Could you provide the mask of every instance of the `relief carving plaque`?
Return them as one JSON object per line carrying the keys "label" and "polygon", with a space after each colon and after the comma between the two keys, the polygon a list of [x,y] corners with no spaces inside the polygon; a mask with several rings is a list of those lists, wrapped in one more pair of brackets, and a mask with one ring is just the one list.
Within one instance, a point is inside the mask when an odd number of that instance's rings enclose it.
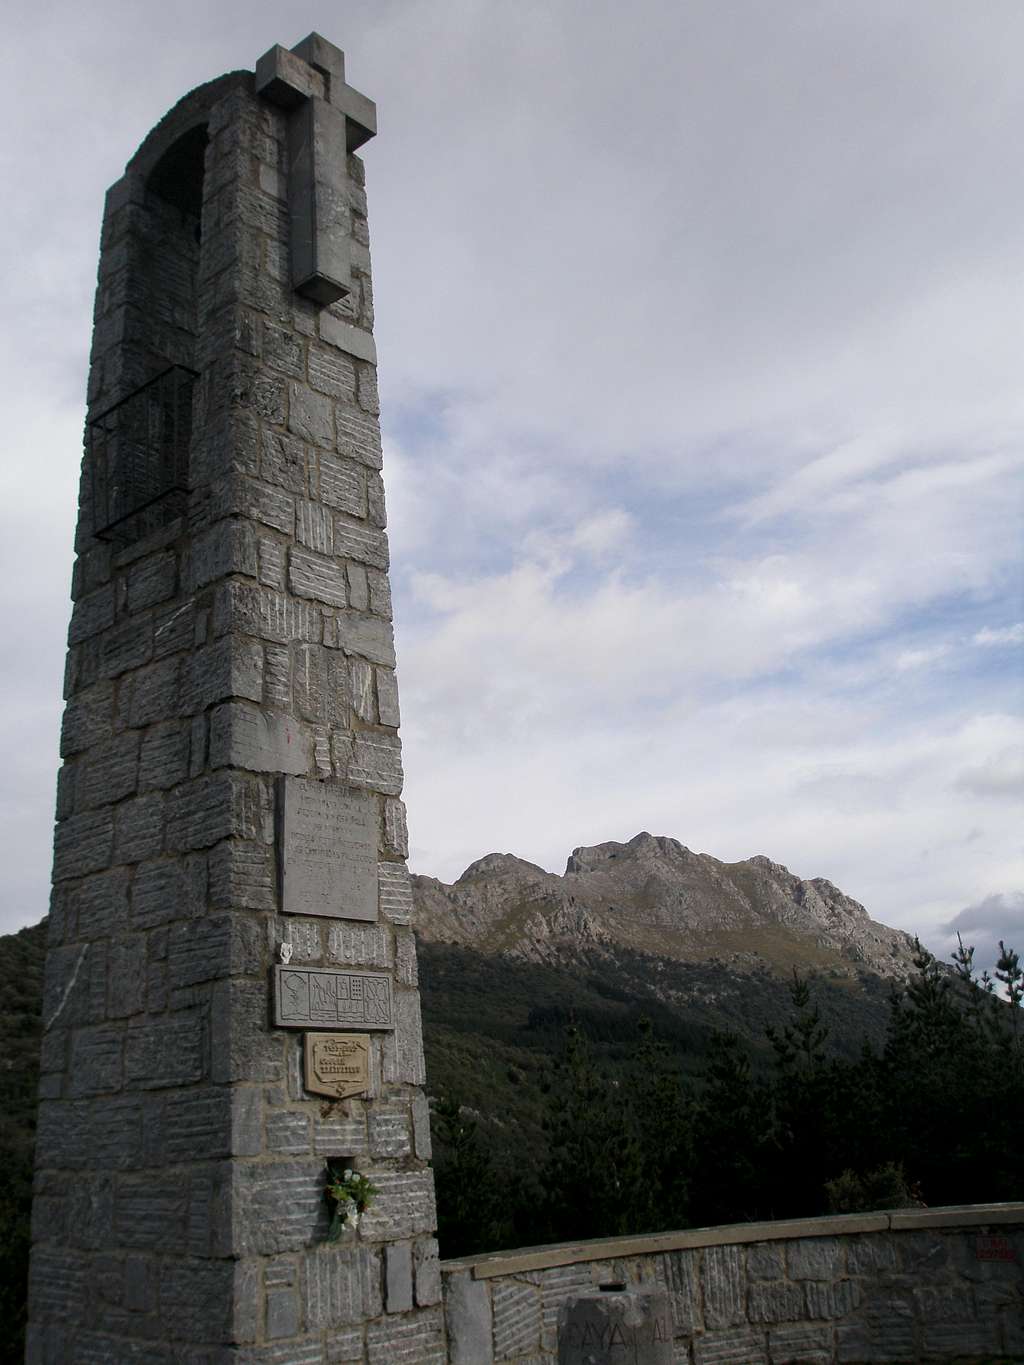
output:
{"label": "relief carving plaque", "polygon": [[342,1099],[365,1093],[369,1088],[369,1069],[370,1037],[364,1034],[334,1033],[305,1033],[304,1038],[304,1088],[311,1093]]}
{"label": "relief carving plaque", "polygon": [[394,1029],[394,1018],[391,980],[386,974],[277,965],[273,968],[274,984],[274,1024],[278,1026],[303,1028],[318,1027],[341,1028]]}
{"label": "relief carving plaque", "polygon": [[285,775],[281,784],[281,906],[282,912],[375,922],[378,916],[378,811],[374,796],[338,784]]}

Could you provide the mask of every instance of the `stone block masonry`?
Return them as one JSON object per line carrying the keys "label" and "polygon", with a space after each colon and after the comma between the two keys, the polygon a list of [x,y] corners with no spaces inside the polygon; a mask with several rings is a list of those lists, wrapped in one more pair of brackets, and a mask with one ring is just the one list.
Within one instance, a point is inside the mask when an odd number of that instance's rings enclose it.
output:
{"label": "stone block masonry", "polygon": [[672,1315],[674,1360],[687,1365],[759,1365],[921,1362],[1024,1360],[1024,1203],[928,1210],[918,1209],[682,1231],[523,1249],[441,1263],[450,1365],[556,1365],[558,1310],[597,1285],[618,1283],[661,1290],[668,1295]]}
{"label": "stone block masonry", "polygon": [[[314,34],[291,51],[275,47],[254,75],[237,71],[188,94],[148,136],[106,199],[91,359],[62,738],[33,1233],[28,1360],[36,1365],[257,1362],[425,1361],[446,1359],[410,901],[380,443],[363,166],[354,151],[375,129],[373,105],[346,84],[342,52]],[[365,1093],[334,1102],[304,1087],[301,1030],[273,1025],[271,973],[285,943],[305,976],[353,994],[370,984],[389,1009],[370,1017]],[[326,1245],[325,1162],[356,1165],[380,1190],[358,1227]],[[321,800],[283,897],[284,792]]]}

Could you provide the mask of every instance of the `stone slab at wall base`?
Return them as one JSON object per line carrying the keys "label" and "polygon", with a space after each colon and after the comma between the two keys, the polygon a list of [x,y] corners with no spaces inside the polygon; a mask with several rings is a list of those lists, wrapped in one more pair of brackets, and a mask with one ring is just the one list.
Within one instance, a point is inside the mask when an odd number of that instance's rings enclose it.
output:
{"label": "stone slab at wall base", "polygon": [[784,1362],[885,1362],[1024,1362],[1024,1202],[898,1211],[711,1228],[528,1248],[441,1263],[450,1365],[556,1365],[558,1310],[582,1292],[614,1280],[667,1291],[672,1308],[674,1362],[687,1365],[780,1365]]}

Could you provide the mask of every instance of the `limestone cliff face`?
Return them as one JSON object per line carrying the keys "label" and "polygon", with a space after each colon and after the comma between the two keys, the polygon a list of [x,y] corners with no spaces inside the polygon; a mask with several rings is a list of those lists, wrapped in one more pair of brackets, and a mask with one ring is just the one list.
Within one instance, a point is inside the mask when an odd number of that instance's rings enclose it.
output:
{"label": "limestone cliff face", "polygon": [[563,961],[600,946],[610,952],[617,946],[682,961],[720,960],[737,967],[765,966],[779,972],[814,969],[842,977],[865,970],[884,976],[904,976],[911,966],[911,937],[871,920],[865,908],[823,878],[804,880],[762,855],[731,864],[689,850],[677,840],[643,832],[626,843],[609,842],[572,850],[562,877],[509,854],[492,853],[473,863],[452,886],[422,875],[413,878],[417,929],[426,940],[456,943],[536,961]]}

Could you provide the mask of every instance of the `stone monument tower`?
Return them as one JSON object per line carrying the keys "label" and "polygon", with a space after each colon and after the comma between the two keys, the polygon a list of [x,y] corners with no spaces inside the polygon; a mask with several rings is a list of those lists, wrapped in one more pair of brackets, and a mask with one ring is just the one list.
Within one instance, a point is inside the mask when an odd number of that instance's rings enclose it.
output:
{"label": "stone monument tower", "polygon": [[[107,197],[95,316],[67,672],[45,1004],[28,1358],[46,1365],[403,1362],[445,1359],[407,855],[381,462],[366,207],[358,147],[375,133],[375,106],[346,83],[343,53],[317,34],[189,93],[149,135]],[[329,1242],[328,1170],[364,1176],[376,1188],[364,1213],[341,1201]]]}

